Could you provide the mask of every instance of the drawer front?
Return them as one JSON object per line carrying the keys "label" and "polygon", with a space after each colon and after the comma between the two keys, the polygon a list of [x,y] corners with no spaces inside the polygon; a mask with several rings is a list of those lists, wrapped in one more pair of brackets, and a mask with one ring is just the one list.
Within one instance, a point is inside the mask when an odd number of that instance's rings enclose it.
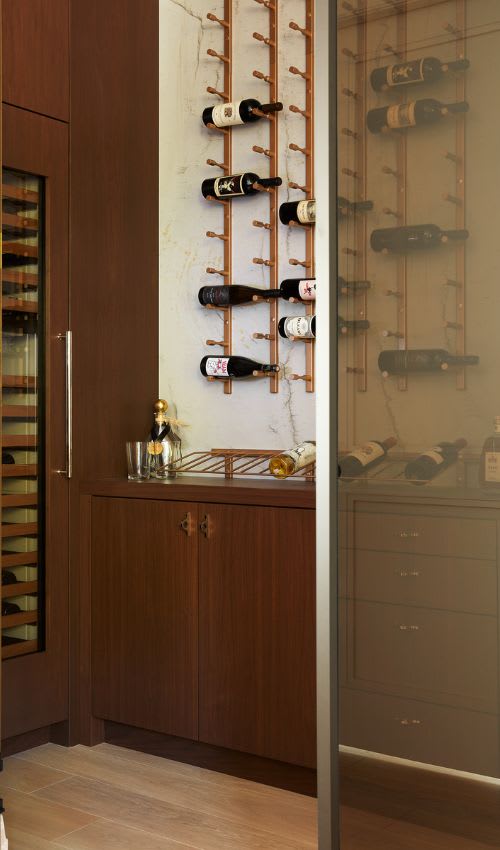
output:
{"label": "drawer front", "polygon": [[343,550],[340,554],[340,595],[355,599],[454,611],[459,611],[497,616],[497,567],[494,561],[361,550]]}
{"label": "drawer front", "polygon": [[348,689],[342,689],[340,703],[340,738],[341,744],[369,751],[489,776],[499,776],[498,753],[498,717],[493,715],[456,709],[409,700],[398,699],[380,694],[368,694]]}
{"label": "drawer front", "polygon": [[403,606],[347,600],[341,608],[346,619],[342,626],[345,643],[343,654],[343,681],[347,685],[409,698],[418,698],[458,707],[469,708],[481,711],[497,711],[497,619],[492,617]]}
{"label": "drawer front", "polygon": [[496,560],[496,523],[488,519],[472,519],[443,516],[430,516],[414,514],[382,513],[368,513],[357,510],[352,518],[353,526],[353,547],[362,549],[460,557],[467,558]]}

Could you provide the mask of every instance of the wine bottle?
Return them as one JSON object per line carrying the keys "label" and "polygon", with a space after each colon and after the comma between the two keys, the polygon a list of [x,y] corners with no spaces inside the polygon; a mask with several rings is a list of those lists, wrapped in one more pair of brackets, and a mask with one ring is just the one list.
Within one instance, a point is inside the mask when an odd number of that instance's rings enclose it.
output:
{"label": "wine bottle", "polygon": [[482,486],[494,488],[500,486],[500,415],[494,418],[494,433],[485,440],[481,454],[479,470],[479,481]]}
{"label": "wine bottle", "polygon": [[282,281],[278,290],[281,297],[286,300],[294,299],[298,301],[312,301],[316,299],[316,279],[302,279],[286,279]]}
{"label": "wine bottle", "polygon": [[469,106],[466,102],[460,102],[445,104],[432,98],[427,98],[403,104],[373,109],[367,113],[366,123],[370,132],[375,134],[394,129],[399,129],[432,124],[437,122],[451,114],[468,112]]}
{"label": "wine bottle", "polygon": [[363,291],[365,291],[371,288],[371,282],[362,280],[358,281],[347,281],[342,277],[338,277],[337,280],[338,292],[342,295],[346,295]]}
{"label": "wine bottle", "polygon": [[240,101],[225,103],[210,107],[204,109],[202,117],[203,123],[207,126],[211,124],[217,127],[221,128],[255,122],[259,120],[263,116],[256,114],[255,110],[266,113],[277,112],[283,110],[283,104],[279,102],[262,104],[256,99],[252,98],[248,98]]}
{"label": "wine bottle", "polygon": [[370,322],[367,320],[346,320],[342,317],[338,315],[338,333],[343,334],[347,334],[350,330],[354,331],[361,330],[366,330],[370,328]]}
{"label": "wine bottle", "polygon": [[375,91],[380,92],[394,87],[398,88],[403,86],[423,84],[437,82],[449,71],[466,71],[470,66],[470,62],[466,59],[452,61],[444,63],[436,57],[424,57],[426,58],[412,60],[378,68],[372,71],[370,78],[372,87]]}
{"label": "wine bottle", "polygon": [[4,450],[2,452],[2,463],[3,465],[8,464],[14,464],[15,460],[12,454]]}
{"label": "wine bottle", "polygon": [[397,440],[392,436],[383,441],[372,440],[365,443],[360,446],[355,448],[345,456],[339,460],[340,473],[341,477],[356,477],[363,474],[383,460],[387,454],[388,450],[397,444]]}
{"label": "wine bottle", "polygon": [[207,179],[203,180],[201,190],[204,197],[228,198],[234,198],[242,196],[249,196],[258,194],[259,189],[254,187],[257,185],[263,187],[273,187],[282,185],[281,177],[261,178],[255,173],[251,172],[245,172],[239,174]]}
{"label": "wine bottle", "polygon": [[218,357],[210,356],[206,356],[201,359],[200,368],[201,374],[208,377],[223,378],[243,378],[253,376],[260,372],[267,372],[272,373],[279,372],[280,368],[278,364],[262,364],[249,358],[240,356]]}
{"label": "wine bottle", "polygon": [[211,305],[218,307],[234,306],[252,302],[258,298],[275,298],[281,295],[280,289],[265,290],[260,288],[237,284],[228,286],[222,285],[204,286],[199,290],[198,297],[200,304],[204,306]]}
{"label": "wine bottle", "polygon": [[16,603],[14,603],[4,600],[2,602],[2,616],[7,616],[13,614],[20,613],[22,608]]}
{"label": "wine bottle", "polygon": [[477,365],[480,357],[472,355],[453,355],[443,349],[409,349],[407,350],[389,350],[381,352],[378,359],[378,366],[384,377],[391,375],[403,375],[414,372],[433,372],[446,371],[451,366]]}
{"label": "wine bottle", "polygon": [[337,201],[337,206],[338,212],[342,215],[347,215],[351,213],[371,211],[374,206],[373,201],[351,201],[343,196],[338,196]]}
{"label": "wine bottle", "polygon": [[16,575],[12,572],[8,570],[2,570],[2,585],[9,585],[18,583]]}
{"label": "wine bottle", "polygon": [[450,241],[465,241],[469,236],[469,232],[465,230],[443,230],[436,225],[430,224],[422,224],[380,229],[373,230],[369,241],[374,252],[395,253],[404,254],[411,251],[436,248]]}
{"label": "wine bottle", "polygon": [[316,460],[316,441],[305,441],[292,449],[285,451],[276,456],[272,457],[269,462],[269,470],[274,477],[281,479],[287,478]]}
{"label": "wine bottle", "polygon": [[457,461],[459,452],[463,448],[467,445],[467,441],[461,437],[453,443],[445,442],[441,442],[423,453],[408,463],[405,468],[405,477],[410,480],[422,484],[431,479]]}
{"label": "wine bottle", "polygon": [[303,316],[285,317],[281,318],[278,324],[278,331],[281,337],[291,339],[296,338],[311,339],[316,337],[316,315],[311,316]]}
{"label": "wine bottle", "polygon": [[280,220],[284,225],[288,225],[293,222],[301,224],[311,224],[316,222],[316,200],[304,200],[296,202],[288,202],[281,204],[279,211]]}

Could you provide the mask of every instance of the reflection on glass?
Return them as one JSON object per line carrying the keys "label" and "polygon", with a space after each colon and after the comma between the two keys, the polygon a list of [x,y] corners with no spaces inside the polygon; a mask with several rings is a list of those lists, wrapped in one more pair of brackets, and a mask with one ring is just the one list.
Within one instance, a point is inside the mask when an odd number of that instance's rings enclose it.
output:
{"label": "reflection on glass", "polygon": [[339,215],[338,312],[349,331],[338,336],[339,376],[340,528],[339,559],[341,802],[341,849],[471,850],[500,845],[500,790],[485,779],[499,778],[499,698],[498,547],[500,520],[500,392],[496,390],[500,359],[498,266],[500,254],[496,209],[500,182],[498,110],[491,109],[491,95],[499,79],[500,10],[493,0],[360,0],[338,4],[338,193],[350,215]]}
{"label": "reflection on glass", "polygon": [[35,176],[4,168],[2,190],[2,505],[2,658],[9,658],[43,649],[42,619],[43,559],[43,506],[38,495],[44,493],[43,443],[43,423],[39,414],[43,401],[42,368],[40,362],[43,325],[43,181]]}

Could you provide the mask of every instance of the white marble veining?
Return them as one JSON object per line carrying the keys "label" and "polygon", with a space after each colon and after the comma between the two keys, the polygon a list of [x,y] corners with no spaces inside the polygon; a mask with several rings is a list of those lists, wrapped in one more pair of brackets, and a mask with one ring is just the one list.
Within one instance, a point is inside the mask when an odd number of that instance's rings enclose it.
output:
{"label": "white marble veining", "polygon": [[[192,449],[218,447],[277,448],[314,438],[315,395],[306,393],[304,383],[287,380],[287,374],[305,372],[304,345],[280,340],[280,363],[284,374],[278,395],[270,394],[266,380],[233,382],[233,395],[224,395],[222,385],[208,383],[198,370],[202,356],[221,351],[204,345],[207,338],[221,339],[222,323],[220,314],[200,308],[197,298],[199,287],[216,282],[205,270],[207,266],[222,267],[221,242],[204,237],[207,230],[220,230],[222,213],[218,205],[207,203],[200,194],[201,181],[215,171],[205,164],[207,158],[222,158],[222,136],[207,130],[200,119],[204,107],[217,101],[206,92],[207,85],[222,88],[221,63],[206,54],[209,47],[222,51],[222,29],[205,18],[209,10],[222,17],[223,4],[196,0],[160,0],[160,394],[173,404],[178,417],[190,424],[182,433],[186,445]],[[287,109],[291,103],[304,104],[304,82],[287,71],[290,65],[304,67],[305,53],[304,38],[287,27],[290,20],[304,21],[304,0],[288,0],[279,4],[280,53],[279,90],[285,109],[280,115],[280,174],[283,179],[279,201],[302,199],[301,192],[287,189],[288,180],[304,183],[304,157],[287,149],[290,141],[304,144],[304,120]],[[268,10],[251,0],[233,0],[234,30],[233,99],[255,96],[265,103],[269,87],[251,75],[254,68],[267,72],[268,49],[251,37],[255,29],[267,34]],[[267,196],[260,196],[233,202],[233,282],[267,287],[268,271],[252,263],[253,256],[268,256],[268,232],[251,226],[252,218],[266,218]],[[269,331],[268,305],[259,304],[233,309],[233,352],[268,363],[269,343],[252,339],[253,331]],[[233,133],[233,172],[248,170],[268,176],[268,158],[251,151],[254,143],[267,148],[268,130],[266,121],[238,128]],[[289,257],[304,257],[304,233],[280,227],[280,279],[301,275],[288,263]],[[298,306],[280,302],[280,316],[304,311]]]}

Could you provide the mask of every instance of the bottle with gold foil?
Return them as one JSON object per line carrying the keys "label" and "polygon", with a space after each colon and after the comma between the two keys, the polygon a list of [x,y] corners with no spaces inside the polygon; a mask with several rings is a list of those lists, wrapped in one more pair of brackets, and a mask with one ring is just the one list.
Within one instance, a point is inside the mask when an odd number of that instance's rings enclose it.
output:
{"label": "bottle with gold foil", "polygon": [[293,448],[271,458],[269,462],[269,469],[272,475],[277,478],[282,479],[286,478],[294,474],[316,460],[316,441],[305,441]]}
{"label": "bottle with gold foil", "polygon": [[175,464],[182,456],[180,437],[174,431],[172,425],[175,421],[167,417],[168,403],[165,399],[158,399],[154,405],[154,422],[148,437],[148,450],[151,456],[151,476],[162,479],[176,476]]}

